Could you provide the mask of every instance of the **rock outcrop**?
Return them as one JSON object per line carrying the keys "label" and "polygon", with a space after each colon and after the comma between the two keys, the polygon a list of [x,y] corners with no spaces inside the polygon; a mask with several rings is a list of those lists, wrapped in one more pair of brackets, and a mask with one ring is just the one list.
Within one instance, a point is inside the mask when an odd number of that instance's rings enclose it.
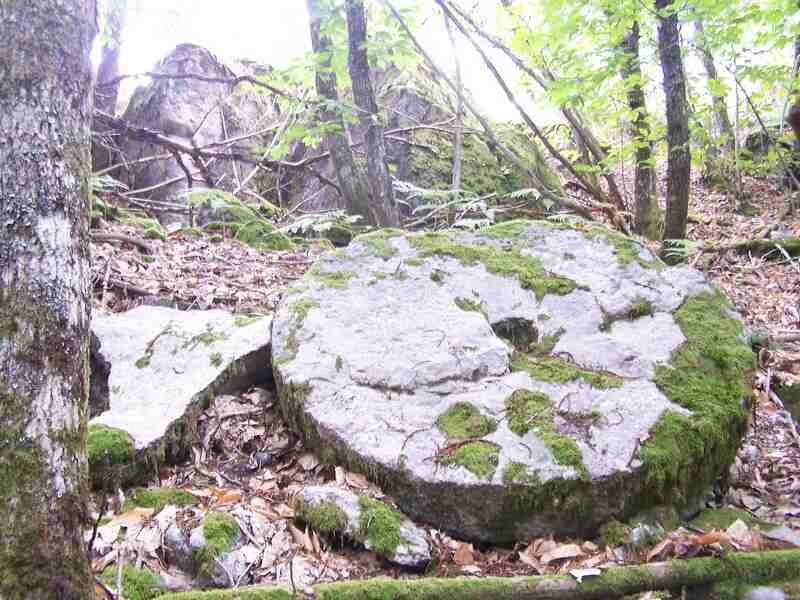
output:
{"label": "rock outcrop", "polygon": [[180,311],[163,307],[142,306],[122,314],[93,314],[92,331],[98,342],[93,346],[93,379],[101,378],[107,373],[107,381],[93,381],[92,388],[99,394],[106,390],[109,398],[94,398],[96,406],[109,408],[91,420],[88,444],[90,465],[95,486],[138,483],[153,475],[153,464],[147,465],[149,459],[174,461],[187,457],[198,415],[216,395],[244,388],[270,379],[269,354],[271,317],[236,315],[220,310],[198,311]]}
{"label": "rock outcrop", "polygon": [[415,234],[386,230],[357,238],[348,248],[328,254],[283,299],[273,324],[273,366],[284,416],[324,460],[341,462],[380,483],[406,514],[466,539],[505,542],[549,534],[590,534],[610,519],[624,519],[652,506],[670,505],[687,510],[730,465],[746,421],[745,401],[754,360],[738,318],[700,273],[687,267],[666,267],[642,245],[596,224],[513,221],[476,233],[454,232]]}

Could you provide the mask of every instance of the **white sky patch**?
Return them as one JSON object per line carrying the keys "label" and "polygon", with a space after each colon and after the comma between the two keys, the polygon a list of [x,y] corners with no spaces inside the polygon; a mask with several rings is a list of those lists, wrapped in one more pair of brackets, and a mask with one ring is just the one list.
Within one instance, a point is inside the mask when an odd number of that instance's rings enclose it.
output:
{"label": "white sky patch", "polygon": [[[222,4],[217,0],[129,0],[128,13],[121,47],[121,73],[128,74],[148,71],[179,43],[193,43],[207,48],[225,60],[245,58],[268,64],[277,68],[285,67],[311,50],[306,5],[302,0],[226,0]],[[493,121],[517,119],[517,113],[467,41],[459,39],[458,46],[465,86],[470,90],[480,109]],[[426,19],[418,37],[439,66],[449,74],[454,71],[453,55],[441,15]],[[493,52],[492,59],[498,61],[509,84],[516,87],[518,76],[503,58]],[[123,96],[128,97],[136,83],[129,81],[123,84]],[[494,4],[487,6],[486,18],[493,18]]]}

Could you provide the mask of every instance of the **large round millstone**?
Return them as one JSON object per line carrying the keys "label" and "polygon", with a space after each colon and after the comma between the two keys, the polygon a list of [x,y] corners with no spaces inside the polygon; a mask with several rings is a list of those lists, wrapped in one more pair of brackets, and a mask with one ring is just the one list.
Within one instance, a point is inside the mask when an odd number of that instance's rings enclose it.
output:
{"label": "large round millstone", "polygon": [[603,227],[578,221],[570,224],[514,220],[476,233],[455,232],[408,234],[390,229],[357,238],[348,248],[325,255],[283,301],[273,322],[273,364],[285,417],[326,460],[342,462],[381,483],[407,514],[464,538],[500,542],[547,534],[590,534],[610,519],[623,519],[655,505],[690,506],[732,462],[746,419],[745,400],[754,361],[740,322],[725,299],[693,268],[664,266],[645,247]]}

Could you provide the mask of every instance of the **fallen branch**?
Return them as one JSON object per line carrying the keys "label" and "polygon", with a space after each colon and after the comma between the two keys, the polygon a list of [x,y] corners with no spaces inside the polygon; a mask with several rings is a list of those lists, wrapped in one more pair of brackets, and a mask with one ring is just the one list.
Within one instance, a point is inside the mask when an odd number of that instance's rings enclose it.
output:
{"label": "fallen branch", "polygon": [[[369,600],[377,597],[386,600],[448,600],[455,598],[463,600],[595,600],[620,597],[652,590],[678,590],[703,586],[734,580],[738,583],[756,584],[790,580],[800,576],[800,550],[751,553],[733,553],[720,558],[708,557],[612,568],[597,577],[586,577],[581,583],[570,575],[558,576],[464,578],[379,579],[316,585],[305,590],[306,597],[321,600]],[[185,592],[162,596],[162,600],[288,600],[293,597],[291,589],[281,586],[255,586],[233,590],[217,590],[209,592]]]}
{"label": "fallen branch", "polygon": [[92,242],[121,242],[131,244],[141,249],[146,254],[153,254],[153,249],[144,241],[130,236],[114,233],[104,233],[94,231],[90,232]]}
{"label": "fallen branch", "polygon": [[721,253],[729,251],[734,251],[741,252],[750,251],[761,254],[776,250],[785,250],[789,255],[796,256],[800,256],[800,237],[788,237],[779,239],[753,239],[722,244],[705,244],[701,247],[700,251],[704,253]]}

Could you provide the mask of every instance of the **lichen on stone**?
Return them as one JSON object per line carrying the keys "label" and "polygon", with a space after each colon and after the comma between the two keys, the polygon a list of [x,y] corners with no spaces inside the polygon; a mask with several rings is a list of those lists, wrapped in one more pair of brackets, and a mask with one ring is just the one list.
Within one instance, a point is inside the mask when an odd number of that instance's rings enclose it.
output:
{"label": "lichen on stone", "polygon": [[438,463],[449,466],[462,466],[471,472],[480,479],[491,480],[498,466],[500,450],[495,444],[482,441],[475,441],[459,445],[448,454],[439,457]]}
{"label": "lichen on stone", "polygon": [[481,414],[479,410],[472,404],[465,402],[460,402],[453,405],[436,420],[437,427],[451,439],[457,439],[482,437],[491,433],[497,429],[497,422],[492,418]]}

